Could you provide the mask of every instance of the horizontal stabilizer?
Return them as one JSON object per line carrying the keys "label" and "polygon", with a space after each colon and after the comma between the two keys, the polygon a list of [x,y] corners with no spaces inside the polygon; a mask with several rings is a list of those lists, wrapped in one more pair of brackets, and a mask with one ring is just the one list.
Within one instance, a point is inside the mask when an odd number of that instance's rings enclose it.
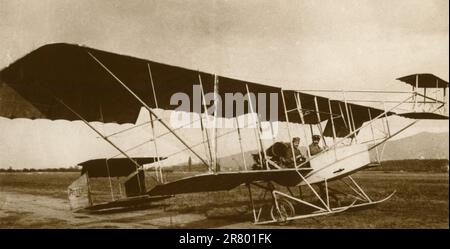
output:
{"label": "horizontal stabilizer", "polygon": [[[104,158],[100,159],[95,159],[83,162],[78,164],[78,165],[82,166],[82,170],[81,175],[88,173],[89,178],[98,177],[115,177],[128,176],[132,173],[136,171],[136,166],[130,159],[126,158],[113,158],[111,159]],[[141,158],[131,158],[136,162],[141,165],[145,164],[149,164],[155,162],[159,158],[153,157],[143,157]],[[159,160],[163,160],[167,158],[160,157]]]}

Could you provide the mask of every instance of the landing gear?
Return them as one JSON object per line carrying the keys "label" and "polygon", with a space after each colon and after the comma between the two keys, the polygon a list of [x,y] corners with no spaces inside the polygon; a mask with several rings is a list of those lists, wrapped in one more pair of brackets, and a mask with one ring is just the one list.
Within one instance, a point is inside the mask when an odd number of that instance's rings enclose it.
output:
{"label": "landing gear", "polygon": [[[312,197],[313,200],[306,200],[303,195],[296,197],[288,187],[288,194],[275,189],[275,185],[268,181],[266,186],[256,183],[247,184],[254,218],[254,224],[264,224],[277,223],[281,225],[285,225],[294,220],[340,213],[351,209],[371,207],[389,199],[396,193],[394,192],[385,198],[377,201],[372,201],[369,197],[357,183],[354,179],[349,176],[350,183],[341,179],[354,193],[349,193],[333,189],[329,187],[326,180],[318,193],[310,184],[306,183],[313,194]],[[268,192],[272,198],[272,205],[264,205],[257,207],[253,199],[251,185],[252,185],[264,190],[262,199],[264,202]],[[341,204],[346,200],[337,198],[337,194],[347,197],[346,204]],[[330,201],[330,196],[335,200],[331,205]],[[349,198],[354,201],[349,202]]]}
{"label": "landing gear", "polygon": [[280,225],[284,225],[288,224],[292,221],[287,218],[294,217],[295,217],[295,208],[293,204],[289,201],[285,199],[282,199],[277,201],[277,205],[272,205],[270,212],[270,213],[272,220],[276,220]]}

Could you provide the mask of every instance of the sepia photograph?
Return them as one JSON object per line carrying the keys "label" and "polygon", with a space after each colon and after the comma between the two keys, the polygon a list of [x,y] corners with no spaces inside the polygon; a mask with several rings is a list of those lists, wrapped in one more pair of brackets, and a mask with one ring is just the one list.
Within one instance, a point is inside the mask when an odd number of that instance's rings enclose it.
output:
{"label": "sepia photograph", "polygon": [[[449,0],[275,0],[210,0],[126,0],[0,0],[0,229],[7,229],[315,229],[449,229],[449,117],[448,113],[449,61]],[[249,243],[271,244],[270,234],[225,234],[220,238],[186,234],[176,239],[179,244]]]}

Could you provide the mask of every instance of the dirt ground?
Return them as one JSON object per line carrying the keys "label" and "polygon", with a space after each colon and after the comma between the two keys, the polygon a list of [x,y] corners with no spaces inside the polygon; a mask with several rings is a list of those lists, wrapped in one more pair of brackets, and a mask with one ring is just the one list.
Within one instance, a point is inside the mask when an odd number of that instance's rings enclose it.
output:
{"label": "dirt ground", "polygon": [[[178,196],[152,205],[143,209],[112,211],[94,214],[86,213],[72,213],[69,209],[69,204],[66,198],[65,188],[77,175],[73,173],[31,173],[27,175],[23,173],[0,174],[0,228],[279,228],[279,225],[259,226],[251,224],[252,214],[247,201],[246,189],[240,188],[230,191],[214,193],[201,193]],[[449,200],[448,195],[448,173],[404,173],[360,172],[354,176],[376,200],[388,195],[394,188],[398,191],[393,198],[373,208],[354,212],[348,212],[337,215],[299,220],[293,222],[281,228],[449,228],[448,215]]]}

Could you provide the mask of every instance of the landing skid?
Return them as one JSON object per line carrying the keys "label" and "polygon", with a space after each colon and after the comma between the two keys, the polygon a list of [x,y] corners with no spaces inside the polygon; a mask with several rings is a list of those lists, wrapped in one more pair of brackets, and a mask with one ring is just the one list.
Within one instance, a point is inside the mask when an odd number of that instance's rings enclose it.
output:
{"label": "landing skid", "polygon": [[344,207],[334,208],[329,210],[323,211],[316,211],[309,214],[299,215],[283,218],[279,219],[275,219],[263,221],[257,221],[253,224],[260,225],[275,223],[278,223],[282,225],[290,221],[302,219],[315,217],[329,215],[337,214],[343,212],[352,208],[356,202],[356,200],[351,204],[349,205]]}
{"label": "landing skid", "polygon": [[[276,190],[274,185],[269,181],[266,186],[254,183],[247,185],[249,193],[254,219],[254,224],[260,225],[277,223],[283,225],[295,220],[310,218],[314,217],[338,214],[347,211],[353,211],[371,208],[390,199],[394,195],[396,191],[384,198],[376,201],[371,200],[370,198],[356,182],[351,176],[346,177],[351,180],[352,185],[345,182],[349,189],[354,192],[351,194],[329,188],[325,180],[325,189],[321,188],[324,193],[320,194],[316,191],[308,184],[315,196],[315,202],[309,201],[302,197],[301,192],[299,197],[295,197],[291,190],[288,188],[290,194]],[[252,194],[251,185],[265,190],[263,200],[267,192],[270,192],[272,197],[272,205],[269,212],[268,206],[264,206],[257,208],[253,199]],[[341,205],[340,200],[336,199],[336,193],[354,198],[350,204]],[[311,209],[301,214],[296,214],[299,205]],[[339,204],[336,205],[330,205],[330,197],[335,198]]]}
{"label": "landing skid", "polygon": [[370,208],[384,202],[388,200],[394,195],[395,195],[396,191],[393,191],[391,194],[384,198],[380,200],[376,201],[372,201],[370,202],[353,205],[353,206],[345,210],[354,211],[361,210],[365,209]]}

